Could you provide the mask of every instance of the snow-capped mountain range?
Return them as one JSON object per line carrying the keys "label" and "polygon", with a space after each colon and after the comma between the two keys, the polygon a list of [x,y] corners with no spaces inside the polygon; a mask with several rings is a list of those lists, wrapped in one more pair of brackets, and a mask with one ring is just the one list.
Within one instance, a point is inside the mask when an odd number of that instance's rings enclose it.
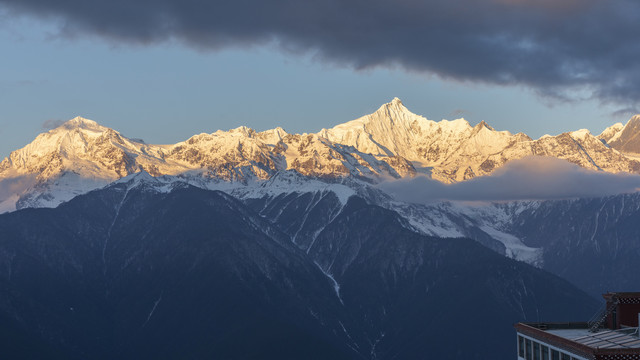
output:
{"label": "snow-capped mountain range", "polygon": [[[125,137],[116,131],[80,117],[68,121],[61,126],[38,136],[32,143],[14,152],[0,163],[0,213],[27,207],[53,207],[76,196],[118,181],[142,181],[160,191],[169,191],[176,184],[187,184],[210,190],[222,190],[241,200],[262,199],[265,210],[270,202],[286,194],[323,194],[331,192],[340,200],[335,211],[345,204],[350,196],[357,195],[371,203],[395,211],[407,220],[407,226],[426,235],[441,237],[470,237],[509,257],[542,266],[542,249],[526,245],[514,231],[514,220],[522,211],[534,211],[541,203],[535,201],[506,204],[465,205],[453,203],[422,205],[398,202],[372,184],[385,179],[411,177],[421,173],[446,183],[462,181],[489,174],[509,161],[533,155],[548,156],[566,160],[589,169],[611,172],[638,172],[640,165],[634,153],[640,146],[636,135],[640,134],[640,116],[633,117],[626,125],[615,124],[596,137],[585,129],[533,140],[525,134],[496,131],[484,122],[473,127],[463,119],[435,122],[412,113],[396,98],[369,115],[314,134],[288,134],[281,128],[260,132],[246,127],[195,136],[174,145],[153,145]],[[313,233],[321,231],[321,227],[304,230],[304,220],[296,231],[309,232],[309,241],[313,241]],[[302,204],[305,213],[310,212],[317,204]]]}
{"label": "snow-capped mountain range", "polygon": [[[260,132],[245,127],[208,134],[200,134],[174,145],[152,145],[124,137],[116,131],[102,126],[93,121],[78,117],[49,132],[41,134],[30,144],[14,152],[0,164],[0,180],[14,185],[1,201],[3,211],[24,207],[54,206],[76,195],[105,185],[119,178],[144,170],[153,176],[175,175],[197,179],[204,183],[224,182],[246,184],[251,181],[267,180],[282,171],[291,170],[309,178],[330,179],[358,178],[373,181],[381,178],[413,176],[418,171],[431,173],[432,178],[446,182],[460,181],[489,173],[508,161],[530,155],[545,155],[566,159],[587,168],[616,172],[635,172],[638,168],[639,162],[624,156],[585,130],[532,140],[523,134],[496,131],[483,122],[472,128],[464,119],[434,122],[412,113],[396,98],[372,114],[315,134],[288,134],[281,128]],[[600,139],[614,141],[631,137],[620,135],[630,127],[617,124],[603,132]]]}
{"label": "snow-capped mountain range", "polygon": [[[507,131],[496,131],[484,121],[473,127],[463,119],[435,122],[412,113],[396,98],[372,114],[327,130],[320,131],[319,135],[334,142],[352,146],[360,151],[370,153],[376,156],[399,156],[412,162],[418,170],[430,173],[433,178],[445,182],[457,182],[489,174],[509,161],[533,155],[554,157],[567,160],[585,168],[610,172],[637,172],[640,168],[640,163],[625,156],[602,141],[609,134],[616,139],[620,138],[620,133],[630,127],[622,128],[621,124],[617,124],[605,130],[600,137],[593,136],[589,131],[584,129],[555,136],[546,135],[536,140],[522,133],[512,134]],[[630,122],[636,124],[640,119],[635,117]],[[636,128],[631,128],[632,132],[640,134]]]}
{"label": "snow-capped mountain range", "polygon": [[173,145],[153,145],[125,137],[116,131],[80,116],[68,121],[61,126],[38,136],[32,143],[11,153],[0,164],[0,213],[26,207],[52,207],[77,195],[105,185],[124,176],[143,171],[155,176],[169,175],[190,178],[192,183],[245,185],[265,181],[284,171],[292,171],[305,177],[330,182],[341,182],[351,178],[374,184],[382,179],[408,177],[424,172],[436,180],[448,183],[462,181],[489,174],[509,161],[533,155],[556,157],[579,165],[585,168],[610,172],[639,172],[640,164],[631,153],[640,150],[636,137],[640,132],[640,116],[633,117],[627,125],[615,124],[596,137],[586,130],[565,133],[555,136],[546,135],[535,141],[523,133],[513,134],[506,131],[496,131],[483,121],[474,127],[463,119],[435,122],[411,112],[396,98],[371,114],[314,134],[289,134],[281,128],[258,132],[246,127],[195,136]]}

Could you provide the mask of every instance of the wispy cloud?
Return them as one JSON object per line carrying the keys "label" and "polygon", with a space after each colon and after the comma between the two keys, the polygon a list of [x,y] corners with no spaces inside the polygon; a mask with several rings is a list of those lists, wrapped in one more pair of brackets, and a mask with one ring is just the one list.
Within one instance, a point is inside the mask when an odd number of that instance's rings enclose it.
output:
{"label": "wispy cloud", "polygon": [[617,119],[628,117],[638,114],[640,114],[640,110],[637,108],[633,107],[629,107],[627,108],[620,109],[616,111],[615,111],[610,114],[612,118]]}
{"label": "wispy cloud", "polygon": [[13,195],[22,193],[26,189],[34,185],[35,183],[35,175],[25,175],[16,177],[6,178],[0,181],[0,203]]}
{"label": "wispy cloud", "polygon": [[58,127],[64,124],[65,122],[65,120],[57,119],[48,119],[41,124],[42,128],[46,130],[50,130]]}
{"label": "wispy cloud", "polygon": [[71,37],[96,35],[118,42],[145,44],[167,41],[179,41],[200,49],[214,49],[272,44],[291,52],[309,52],[326,61],[347,65],[357,69],[385,66],[399,66],[406,69],[458,80],[494,84],[517,84],[529,87],[546,96],[571,100],[577,89],[588,90],[588,96],[636,107],[640,94],[640,44],[636,39],[640,31],[640,2],[633,0],[400,0],[324,0],[273,1],[253,0],[224,1],[176,0],[132,1],[126,0],[0,0],[0,4],[15,13],[35,15],[60,21],[60,35]]}
{"label": "wispy cloud", "polygon": [[449,117],[454,119],[459,118],[461,118],[465,116],[468,116],[468,111],[464,109],[456,109],[452,111],[451,111],[449,115]]}
{"label": "wispy cloud", "polygon": [[444,184],[423,176],[409,179],[389,181],[379,185],[382,189],[395,196],[398,200],[416,203],[427,203],[446,200],[457,201],[496,201],[557,199],[587,197],[595,197],[634,192],[640,187],[640,175],[630,174],[614,174],[588,170],[563,160],[547,157],[528,157],[510,162],[489,176],[478,177],[468,181],[452,184]]}

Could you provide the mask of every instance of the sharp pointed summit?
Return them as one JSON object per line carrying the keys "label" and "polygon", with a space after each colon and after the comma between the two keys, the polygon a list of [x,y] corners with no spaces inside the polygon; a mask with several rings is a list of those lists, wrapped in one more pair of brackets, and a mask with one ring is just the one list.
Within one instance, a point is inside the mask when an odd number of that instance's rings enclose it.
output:
{"label": "sharp pointed summit", "polygon": [[398,106],[402,106],[404,108],[403,102],[402,102],[400,98],[396,97],[394,97],[390,103],[388,103],[389,105]]}
{"label": "sharp pointed summit", "polygon": [[376,112],[382,112],[387,114],[389,119],[393,121],[402,120],[406,118],[405,114],[410,115],[415,115],[405,107],[402,101],[398,97],[394,97],[391,102],[382,105]]}
{"label": "sharp pointed summit", "polygon": [[481,122],[477,124],[474,128],[476,128],[480,129],[485,128],[492,131],[496,130],[483,120]]}
{"label": "sharp pointed summit", "polygon": [[430,121],[409,111],[403,104],[400,99],[396,97],[391,102],[384,104],[375,112],[355,120],[338,125],[330,129],[324,129],[318,134],[333,142],[353,146],[363,152],[370,153],[377,156],[402,156],[402,149],[410,147],[410,138],[419,132],[420,125]]}

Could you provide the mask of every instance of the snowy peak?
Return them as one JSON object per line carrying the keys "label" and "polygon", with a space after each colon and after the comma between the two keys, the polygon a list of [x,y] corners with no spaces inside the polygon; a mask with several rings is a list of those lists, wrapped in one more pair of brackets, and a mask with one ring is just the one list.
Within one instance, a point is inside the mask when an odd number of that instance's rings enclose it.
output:
{"label": "snowy peak", "polygon": [[392,131],[398,128],[406,129],[411,127],[412,122],[419,118],[427,120],[410,112],[402,103],[399,98],[394,98],[391,102],[384,104],[373,113],[362,117],[358,119],[338,125],[331,129],[323,129],[319,134],[333,141],[338,137],[349,137],[350,135],[357,136],[359,132],[363,131],[370,134],[375,134],[379,135],[386,131]]}
{"label": "snowy peak", "polygon": [[610,146],[623,153],[640,154],[640,115],[634,115],[623,128],[610,137],[607,142]]}
{"label": "snowy peak", "polygon": [[275,145],[282,141],[288,134],[284,129],[280,127],[276,127],[276,128],[257,133],[256,136],[262,141],[266,143],[271,145]]}
{"label": "snowy peak", "polygon": [[63,129],[70,130],[78,128],[81,129],[93,130],[102,131],[108,128],[106,128],[101,126],[96,122],[92,120],[84,118],[79,116],[67,121],[57,128],[55,129]]}
{"label": "snowy peak", "polygon": [[38,135],[34,141],[23,148],[13,153],[22,153],[31,157],[54,152],[59,153],[65,157],[70,158],[77,156],[87,156],[87,153],[111,145],[124,148],[128,147],[137,148],[144,143],[128,139],[113,129],[100,125],[94,121],[80,117],[76,117],[49,131]]}
{"label": "snowy peak", "polygon": [[407,109],[399,98],[395,97],[392,101],[381,106],[376,112],[383,112],[389,115],[390,120],[398,119],[399,120],[407,118],[401,115],[407,114],[406,115],[410,115],[416,116]]}
{"label": "snowy peak", "polygon": [[454,132],[469,131],[471,128],[465,120],[458,120],[451,122],[445,121],[437,123],[415,114],[408,110],[397,97],[396,98],[390,102],[381,106],[378,110],[373,113],[343,124],[338,125],[331,129],[324,129],[318,134],[333,142],[355,147],[359,151],[372,154],[376,156],[400,156],[413,161],[417,156],[414,146],[423,135],[434,132],[438,127],[445,137]]}
{"label": "snowy peak", "polygon": [[618,133],[625,127],[622,123],[617,123],[605,129],[601,134],[596,137],[606,143],[607,143],[616,138]]}
{"label": "snowy peak", "polygon": [[[461,181],[489,174],[509,161],[533,155],[558,157],[587,168],[615,172],[636,172],[640,167],[640,163],[625,157],[603,144],[587,130],[581,130],[556,136],[547,136],[534,141],[527,135],[520,133],[514,135],[507,131],[497,131],[484,121],[472,127],[465,119],[433,121],[412,113],[397,98],[389,103],[383,105],[374,113],[329,129],[324,129],[318,134],[333,142],[351,146],[362,152],[371,154],[380,158],[387,156],[399,156],[412,162],[418,171],[428,174],[433,178],[447,183]],[[640,132],[640,116],[638,119],[638,132]]]}
{"label": "snowy peak", "polygon": [[575,139],[584,139],[589,136],[591,136],[591,134],[589,130],[587,129],[579,129],[581,130],[574,131],[570,133],[571,137],[572,137]]}
{"label": "snowy peak", "polygon": [[[94,121],[77,116],[56,128],[39,135],[28,145],[11,153],[0,165],[0,185],[13,183],[11,200],[13,204],[5,204],[1,207],[5,209],[27,207],[55,206],[77,195],[105,185],[113,181],[148,167],[150,171],[154,170],[153,164],[159,162],[158,155],[152,148],[142,143],[126,138],[114,130],[100,125]],[[2,197],[0,202],[6,202],[9,198]],[[33,181],[25,181],[21,179],[33,179]]]}
{"label": "snowy peak", "polygon": [[483,121],[473,127],[464,119],[432,121],[410,112],[397,97],[391,102],[383,105],[374,113],[319,133],[334,142],[352,146],[360,151],[370,153],[376,156],[399,156],[405,158],[436,179],[446,182],[461,181],[480,175],[486,175],[509,159],[504,156],[494,156],[496,159],[488,159],[493,155],[500,154],[504,149],[532,139],[522,134],[513,135],[506,131],[497,131]]}
{"label": "snowy peak", "polygon": [[495,131],[495,129],[490,126],[483,120],[481,122],[477,124],[474,128],[474,130],[477,129],[478,131],[484,129],[486,129],[490,131]]}
{"label": "snowy peak", "polygon": [[34,141],[22,148],[11,153],[8,160],[18,171],[33,172],[31,168],[36,162],[41,163],[43,158],[47,158],[52,156],[58,158],[67,157],[72,154],[79,151],[86,151],[86,147],[90,139],[100,136],[106,129],[98,125],[96,122],[78,117],[64,123],[60,126],[37,136]]}

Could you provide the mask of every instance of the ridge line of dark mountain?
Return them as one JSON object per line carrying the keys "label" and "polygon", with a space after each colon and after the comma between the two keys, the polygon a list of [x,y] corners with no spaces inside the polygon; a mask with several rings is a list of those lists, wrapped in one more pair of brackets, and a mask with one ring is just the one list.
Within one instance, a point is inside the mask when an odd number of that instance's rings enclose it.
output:
{"label": "ridge line of dark mountain", "polygon": [[[284,248],[267,233],[279,233],[295,217],[280,218],[277,223],[266,222],[255,229],[240,213],[261,220],[257,212],[228,194],[186,186],[164,195],[139,186],[131,189],[114,226],[108,249],[107,273],[102,271],[99,259],[105,228],[109,226],[118,197],[126,183],[84,194],[54,209],[27,209],[0,215],[0,232],[10,235],[0,239],[0,291],[0,309],[0,314],[23,317],[24,331],[82,357],[107,358],[173,357],[181,353],[183,358],[221,357],[250,358],[262,353],[261,358],[369,358],[373,342],[378,359],[444,356],[459,336],[470,339],[469,353],[461,349],[460,357],[479,360],[497,354],[510,355],[516,350],[503,337],[511,338],[511,323],[526,318],[565,316],[578,317],[592,311],[593,300],[563,280],[531,266],[502,257],[471,240],[440,239],[414,233],[400,223],[401,216],[354,196],[346,205],[338,205],[335,195],[322,197],[324,205],[344,206],[320,233],[309,255],[287,236]],[[452,328],[470,314],[460,314],[457,309],[472,300],[485,311],[467,320],[485,323],[493,330],[479,334],[473,329]],[[340,281],[340,294],[315,262],[334,265],[336,280]],[[111,289],[105,298],[102,285]],[[5,304],[23,304],[18,309]],[[560,299],[571,306],[558,305]]]}

